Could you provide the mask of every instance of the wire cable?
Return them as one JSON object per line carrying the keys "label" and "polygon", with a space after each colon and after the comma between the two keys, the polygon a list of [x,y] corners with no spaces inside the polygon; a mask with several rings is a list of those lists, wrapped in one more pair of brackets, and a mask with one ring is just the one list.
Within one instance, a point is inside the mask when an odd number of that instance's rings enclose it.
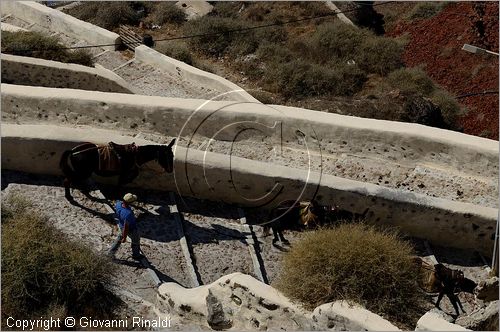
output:
{"label": "wire cable", "polygon": [[[360,10],[360,7],[347,10],[334,12],[317,16],[298,19],[283,22],[273,23],[250,27],[230,30],[222,32],[205,33],[192,35],[173,37],[153,40],[154,42],[169,41],[188,39],[229,34],[234,33],[238,33],[250,31],[258,29],[271,27],[274,26],[281,26],[287,24],[295,23],[335,16],[339,14]],[[14,50],[17,52],[23,53],[38,51],[61,50],[81,49],[103,47],[119,46],[123,43],[114,43],[112,44],[108,44],[88,45],[82,46],[62,47],[58,47],[39,49],[34,49]],[[395,2],[396,1],[389,1],[373,4],[373,7],[384,5]],[[142,42],[131,42],[130,44],[142,44]],[[6,52],[3,48],[1,52]]]}
{"label": "wire cable", "polygon": [[477,92],[465,94],[454,97],[457,98],[464,98],[468,97],[482,95],[493,94],[497,94],[500,92],[498,91],[484,91],[480,92]]}

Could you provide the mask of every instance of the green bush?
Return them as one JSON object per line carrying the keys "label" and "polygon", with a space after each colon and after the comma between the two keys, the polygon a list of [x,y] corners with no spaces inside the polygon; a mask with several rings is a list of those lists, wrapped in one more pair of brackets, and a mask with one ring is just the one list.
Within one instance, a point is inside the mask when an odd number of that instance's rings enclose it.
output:
{"label": "green bush", "polygon": [[373,73],[384,75],[402,66],[402,53],[404,49],[404,43],[400,40],[384,37],[379,37],[367,30],[354,27],[338,21],[331,23],[326,23],[319,26],[316,32],[306,39],[296,43],[297,51],[304,52],[309,58],[318,63],[322,64],[330,62],[353,60],[358,64],[360,68],[368,74]]}
{"label": "green bush", "polygon": [[1,35],[2,52],[4,53],[22,56],[33,57],[62,62],[67,63],[74,63],[89,66],[93,66],[92,54],[87,50],[83,49],[71,50],[63,49],[67,47],[59,42],[58,38],[45,36],[36,32],[12,32],[4,31]]}
{"label": "green bush", "polygon": [[159,2],[154,4],[156,5],[150,9],[150,14],[147,19],[152,23],[156,24],[161,25],[165,23],[172,23],[179,24],[183,23],[186,19],[186,15],[183,10],[177,7],[174,2]]}
{"label": "green bush", "polygon": [[427,2],[420,2],[416,4],[408,14],[408,18],[412,20],[419,19],[427,19],[432,17],[438,14],[447,4],[443,2],[431,2],[425,1]]}
{"label": "green bush", "polygon": [[48,224],[48,219],[31,210],[29,205],[23,198],[14,195],[2,203],[2,228],[1,241],[2,261],[1,270],[2,274],[1,293],[3,318],[10,316],[15,317],[36,317],[55,313],[77,315],[91,314],[95,317],[111,317],[119,301],[108,289],[113,272],[113,266],[110,261],[100,256],[81,244],[70,241],[59,231]]}
{"label": "green bush", "polygon": [[339,64],[332,66],[324,66],[311,63],[302,59],[295,59],[289,62],[285,63],[276,62],[272,67],[267,68],[268,72],[264,80],[267,89],[273,92],[278,92],[288,98],[292,97],[297,98],[314,96],[335,95],[351,95],[359,90],[366,79],[366,75],[355,65]]}
{"label": "green bush", "polygon": [[409,317],[412,310],[421,303],[422,295],[418,288],[417,281],[418,277],[417,268],[412,262],[413,249],[409,244],[399,239],[395,233],[377,231],[372,227],[361,224],[343,224],[335,228],[324,229],[306,234],[300,242],[296,243],[284,257],[282,271],[275,285],[281,291],[290,298],[300,301],[309,309],[325,303],[337,300],[344,300],[356,302],[379,314],[386,315],[399,321],[403,321]]}
{"label": "green bush", "polygon": [[390,72],[402,67],[403,66],[402,55],[404,48],[404,43],[400,40],[389,38],[373,36],[369,38],[366,38],[360,47],[358,52],[354,57],[355,60],[359,65],[361,69],[368,73],[375,73],[384,76]]}
{"label": "green bush", "polygon": [[160,42],[156,47],[157,51],[166,55],[173,58],[191,65],[193,64],[193,59],[190,51],[188,47],[185,42],[179,41],[168,41],[166,42]]}
{"label": "green bush", "polygon": [[122,24],[128,24],[137,25],[141,17],[133,8],[133,2],[98,1],[100,2],[84,2],[80,5],[65,11],[69,14],[81,20],[83,20],[99,26],[105,29],[110,30],[116,29]]}
{"label": "green bush", "polygon": [[354,58],[363,42],[370,34],[367,30],[360,29],[336,20],[336,21],[327,23],[320,25],[312,35],[307,37],[307,44],[310,52],[309,55],[312,59],[319,63],[324,63],[330,61],[332,57],[343,59],[346,58]]}
{"label": "green bush", "polygon": [[421,68],[417,67],[411,68],[402,68],[394,71],[390,73],[387,77],[387,81],[392,88],[399,89],[403,94],[408,95],[412,95],[416,94],[418,95],[429,96],[436,88],[432,80],[428,76]]}

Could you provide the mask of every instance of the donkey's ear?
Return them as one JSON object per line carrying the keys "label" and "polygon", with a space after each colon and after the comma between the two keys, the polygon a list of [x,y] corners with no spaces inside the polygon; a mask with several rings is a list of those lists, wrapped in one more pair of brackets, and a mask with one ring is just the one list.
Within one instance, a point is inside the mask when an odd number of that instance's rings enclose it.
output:
{"label": "donkey's ear", "polygon": [[169,149],[170,148],[175,144],[176,139],[174,138],[168,145]]}

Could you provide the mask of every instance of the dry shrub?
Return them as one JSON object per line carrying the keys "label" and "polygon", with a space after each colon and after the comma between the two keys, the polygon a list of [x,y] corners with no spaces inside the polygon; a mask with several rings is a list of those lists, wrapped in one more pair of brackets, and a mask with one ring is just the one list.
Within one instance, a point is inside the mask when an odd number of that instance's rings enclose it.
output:
{"label": "dry shrub", "polygon": [[255,38],[259,43],[268,42],[278,44],[284,42],[288,39],[288,34],[286,30],[283,26],[272,26],[270,27],[260,28],[253,31]]}
{"label": "dry shrub", "polygon": [[421,68],[417,67],[411,68],[402,68],[394,71],[389,74],[387,78],[387,82],[389,83],[392,88],[399,89],[403,94],[407,95],[411,95],[415,94],[425,96],[429,95],[435,90],[435,86],[432,80],[428,76]]}
{"label": "dry shrub", "polygon": [[296,2],[291,2],[291,4],[299,7],[302,11],[302,15],[305,17],[313,17],[325,15],[328,15],[332,13],[330,8],[327,7],[323,2],[319,1],[298,1]]}
{"label": "dry shrub", "polygon": [[354,60],[358,63],[360,68],[368,74],[372,73],[384,75],[402,66],[402,54],[404,47],[404,42],[398,39],[376,36],[371,32],[365,29],[361,29],[348,25],[337,20],[337,21],[326,23],[319,26],[317,30],[311,35],[298,42],[303,44],[302,49],[307,56],[314,61],[321,64],[332,62],[339,62],[350,59]]}
{"label": "dry shrub", "polygon": [[69,14],[81,20],[89,22],[108,30],[112,30],[117,28],[122,24],[128,24],[137,25],[141,17],[133,8],[134,2],[112,1],[100,1],[98,2],[84,2],[80,5],[67,10],[65,11]]}
{"label": "dry shrub", "polygon": [[157,43],[156,50],[159,52],[183,62],[193,66],[193,59],[190,51],[188,47],[185,42],[179,41],[167,41],[165,42],[161,42]]}
{"label": "dry shrub", "polygon": [[395,233],[378,231],[374,228],[361,224],[343,224],[331,229],[324,229],[306,234],[302,240],[294,245],[284,257],[282,271],[276,284],[277,288],[290,298],[298,300],[310,309],[325,303],[343,299],[359,303],[368,309],[382,315],[386,315],[398,321],[403,321],[411,316],[413,309],[421,303],[422,295],[417,284],[418,275],[417,268],[412,262],[413,249],[409,244],[401,240]]}
{"label": "dry shrub", "polygon": [[268,71],[264,79],[265,87],[272,92],[278,92],[287,98],[296,98],[316,96],[351,95],[360,90],[363,84],[366,79],[366,75],[355,65],[342,64],[322,65],[315,64],[299,58],[285,63],[277,61],[272,63],[267,67]]}
{"label": "dry shrub", "polygon": [[372,37],[366,39],[360,47],[358,54],[354,57],[361,69],[368,73],[373,73],[385,76],[390,72],[403,66],[402,57],[404,46],[404,42],[401,40],[391,38],[377,37]]}
{"label": "dry shrub", "polygon": [[431,2],[425,1],[427,2],[421,2],[417,3],[407,15],[410,20],[423,19],[427,19],[432,17],[438,14],[448,3],[442,2]]}
{"label": "dry shrub", "polygon": [[240,8],[245,7],[245,5],[239,2],[231,1],[217,1],[212,4],[214,7],[212,11],[209,15],[227,18],[235,18],[238,16],[238,12]]}
{"label": "dry shrub", "polygon": [[43,34],[35,32],[26,32],[22,31],[18,32],[12,32],[4,31],[1,35],[2,52],[15,55],[39,58],[67,63],[74,63],[92,67],[93,65],[92,54],[87,50],[81,49],[72,51],[72,50],[63,49],[67,46],[60,43],[58,38],[45,36]]}
{"label": "dry shrub", "polygon": [[110,261],[96,254],[82,244],[70,241],[59,231],[48,224],[48,220],[36,211],[31,210],[28,202],[20,196],[10,196],[7,200],[2,202],[2,232],[1,236],[2,264],[1,270],[2,274],[1,294],[2,302],[2,319],[9,316],[25,318],[57,313],[58,317],[68,314],[77,316],[92,313],[95,318],[111,317],[118,303],[118,299],[108,290],[114,267]]}
{"label": "dry shrub", "polygon": [[297,56],[289,49],[278,44],[267,42],[262,42],[256,52],[257,57],[263,61],[267,63],[277,63],[281,62],[285,63],[290,61]]}
{"label": "dry shrub", "polygon": [[183,23],[186,19],[186,15],[183,10],[177,7],[174,2],[160,2],[151,4],[150,13],[147,18],[147,21],[151,23],[161,25],[167,23],[172,23],[179,24]]}
{"label": "dry shrub", "polygon": [[346,24],[338,20],[320,25],[317,29],[311,36],[307,36],[307,40],[306,44],[310,51],[309,56],[318,63],[324,63],[330,61],[332,57],[343,59],[344,58],[354,58],[363,42],[370,34],[367,30],[357,28]]}
{"label": "dry shrub", "polygon": [[459,123],[459,118],[465,115],[466,109],[462,108],[459,104],[455,97],[448,92],[443,89],[439,88],[432,92],[430,97],[433,103],[437,105],[440,109],[444,120],[447,125],[453,130],[457,130],[461,131],[462,129]]}
{"label": "dry shrub", "polygon": [[455,98],[449,93],[434,83],[430,77],[419,67],[403,68],[394,71],[389,74],[384,85],[381,89],[396,89],[400,90],[402,94],[411,99],[415,96],[429,97],[433,104],[438,107],[445,123],[445,127],[454,130],[461,130],[459,123],[459,118],[464,115],[466,111],[460,106]]}
{"label": "dry shrub", "polygon": [[187,22],[184,26],[184,35],[204,35],[189,40],[190,45],[198,49],[206,55],[219,57],[226,54],[233,58],[244,55],[250,54],[256,51],[260,44],[265,43],[279,43],[284,42],[288,38],[286,30],[282,27],[270,27],[238,32],[235,30],[245,29],[251,27],[248,23],[239,19],[229,17],[209,16],[205,16],[201,18]]}
{"label": "dry shrub", "polygon": [[195,38],[189,39],[189,44],[193,47],[198,49],[205,54],[216,57],[221,56],[227,52],[231,46],[237,44],[241,47],[244,45],[249,45],[250,52],[256,49],[258,45],[255,39],[251,37],[251,32],[247,34],[236,33],[232,33],[229,31],[237,30],[245,27],[244,24],[236,20],[229,18],[223,18],[211,16],[204,16],[204,17],[190,21],[185,24],[183,29],[185,35],[205,35]]}

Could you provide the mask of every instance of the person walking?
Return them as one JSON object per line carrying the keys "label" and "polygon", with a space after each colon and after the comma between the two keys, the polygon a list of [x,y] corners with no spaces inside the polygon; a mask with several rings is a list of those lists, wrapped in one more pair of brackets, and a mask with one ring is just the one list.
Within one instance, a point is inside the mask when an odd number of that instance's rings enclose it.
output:
{"label": "person walking", "polygon": [[115,255],[121,244],[126,242],[127,235],[131,240],[132,256],[134,260],[139,260],[145,257],[140,252],[140,236],[137,225],[137,221],[130,204],[137,200],[137,196],[130,193],[124,194],[123,200],[117,200],[115,207],[115,213],[116,213],[119,231],[115,240],[108,252],[108,256],[115,259]]}

